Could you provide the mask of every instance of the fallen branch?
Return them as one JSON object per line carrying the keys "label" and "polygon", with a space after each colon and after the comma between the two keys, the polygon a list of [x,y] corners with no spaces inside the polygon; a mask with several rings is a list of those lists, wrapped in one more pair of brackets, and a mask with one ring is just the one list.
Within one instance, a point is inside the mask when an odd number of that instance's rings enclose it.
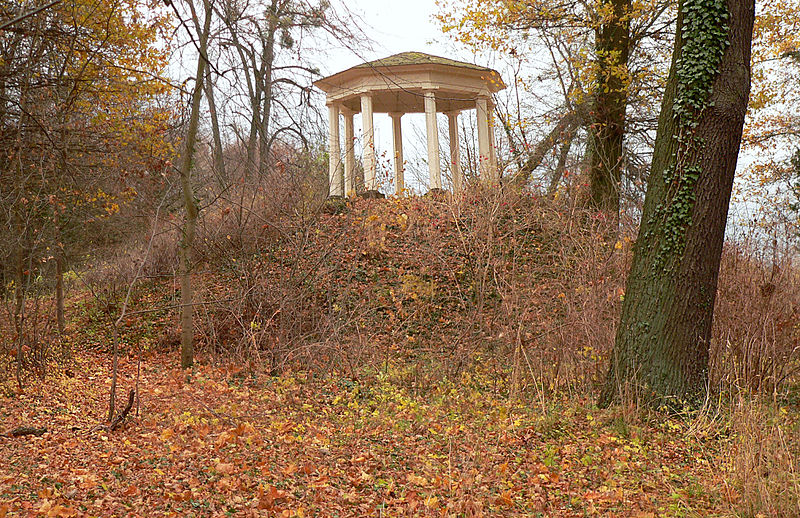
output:
{"label": "fallen branch", "polygon": [[126,417],[130,411],[133,405],[135,394],[135,390],[131,389],[129,392],[128,401],[124,409],[113,420],[108,427],[108,431],[112,431],[119,426]]}
{"label": "fallen branch", "polygon": [[511,181],[521,187],[525,186],[532,172],[540,166],[550,150],[574,136],[580,126],[583,119],[580,112],[577,110],[567,112],[556,125],[531,151],[519,169],[512,177]]}
{"label": "fallen branch", "polygon": [[20,437],[30,435],[41,436],[48,430],[44,427],[40,428],[29,426],[20,426],[3,435],[10,437]]}

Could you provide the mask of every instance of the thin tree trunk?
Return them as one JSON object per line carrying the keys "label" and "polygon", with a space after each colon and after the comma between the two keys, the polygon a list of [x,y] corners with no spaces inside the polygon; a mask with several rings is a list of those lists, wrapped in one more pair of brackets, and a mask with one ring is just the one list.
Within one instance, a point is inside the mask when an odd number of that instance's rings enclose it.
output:
{"label": "thin tree trunk", "polygon": [[[244,172],[244,177],[247,178],[251,170],[255,168],[257,161],[257,153],[256,153],[258,138],[258,127],[260,120],[260,104],[256,103],[253,103],[253,111],[252,118],[250,125],[250,131],[247,146],[247,166]],[[256,95],[260,95],[260,89],[256,88]]]}
{"label": "thin tree trunk", "polygon": [[61,242],[61,231],[59,217],[58,201],[54,205],[54,225],[56,237],[56,242],[54,248],[56,273],[55,274],[55,288],[57,329],[60,337],[64,337],[65,327],[64,302],[63,280],[64,272],[64,263],[63,246]]}
{"label": "thin tree trunk", "polygon": [[[115,411],[115,400],[118,376],[119,340],[119,333],[116,325],[112,324],[113,337],[112,350],[112,373],[109,400],[109,406],[108,421],[113,422]],[[109,313],[109,319],[113,321],[113,319]]]}
{"label": "thin tree trunk", "polygon": [[17,212],[15,218],[18,240],[16,245],[15,262],[15,285],[14,298],[15,298],[13,319],[16,336],[16,378],[19,390],[22,391],[23,387],[22,378],[22,367],[23,357],[25,304],[24,306],[25,293],[24,256],[23,243],[25,230],[20,216]]}
{"label": "thin tree trunk", "polygon": [[[180,264],[181,312],[180,316],[181,330],[181,367],[185,369],[193,365],[194,350],[193,343],[193,292],[191,280],[192,260],[192,251],[198,214],[198,209],[194,196],[191,180],[194,150],[199,122],[199,116],[206,65],[207,45],[211,22],[211,11],[209,2],[204,1],[205,19],[203,29],[199,37],[200,55],[198,59],[194,90],[192,98],[189,125],[188,125],[180,171],[185,216],[182,240],[180,244]],[[194,16],[194,7],[190,0],[189,4]]]}
{"label": "thin tree trunk", "polygon": [[561,118],[553,129],[539,142],[534,147],[520,167],[519,171],[513,178],[514,183],[521,187],[526,184],[532,172],[541,165],[548,152],[570,135],[574,134],[581,121],[581,115],[576,111],[570,111]]}
{"label": "thin tree trunk", "polygon": [[278,0],[273,0],[268,11],[269,17],[262,55],[262,68],[263,94],[261,100],[261,120],[259,130],[260,139],[259,144],[259,171],[263,174],[268,171],[270,137],[269,136],[269,121],[271,114],[271,110],[273,83],[273,67],[275,56],[275,33],[278,27],[279,20],[278,15]]}
{"label": "thin tree trunk", "polygon": [[630,0],[602,0],[600,6],[610,8],[613,13],[606,22],[596,31],[596,48],[598,63],[598,70],[596,90],[594,98],[590,136],[590,204],[600,210],[618,219],[620,205],[620,197],[619,193],[623,158],[623,139],[625,128],[627,102],[626,67],[629,55],[630,40],[629,13],[631,4]]}
{"label": "thin tree trunk", "polygon": [[[683,0],[679,7],[675,52],[660,115],[652,168],[637,242],[608,375],[599,403],[605,406],[631,388],[649,402],[672,407],[696,403],[707,389],[709,348],[720,261],[729,204],[749,95],[751,46],[754,16],[754,0],[726,0],[727,18],[697,0]],[[701,101],[700,111],[688,104],[699,97]],[[698,82],[698,73],[709,73],[706,82]],[[714,44],[718,45],[718,56],[713,60]],[[705,97],[696,95],[698,87]]]}
{"label": "thin tree trunk", "polygon": [[59,335],[63,338],[65,331],[65,311],[64,296],[63,281],[64,273],[63,271],[64,267],[63,252],[59,245],[56,250],[56,274],[55,272],[56,280],[55,290],[56,300],[56,306],[57,326]]}
{"label": "thin tree trunk", "polygon": [[547,197],[553,197],[564,175],[566,168],[566,163],[575,135],[574,131],[567,136],[561,146],[559,158],[557,165],[552,175],[550,183],[547,190]]}
{"label": "thin tree trunk", "polygon": [[215,173],[220,180],[220,183],[227,187],[228,180],[225,167],[220,129],[213,89],[214,88],[209,69],[207,69],[204,83],[206,98],[209,107],[209,111],[211,122],[212,135],[214,143],[213,154],[214,167]]}

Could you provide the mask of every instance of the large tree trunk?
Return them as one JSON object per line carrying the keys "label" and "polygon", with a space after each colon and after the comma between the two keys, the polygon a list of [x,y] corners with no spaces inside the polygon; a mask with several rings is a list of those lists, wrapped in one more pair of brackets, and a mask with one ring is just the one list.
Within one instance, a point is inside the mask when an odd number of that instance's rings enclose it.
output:
{"label": "large tree trunk", "polygon": [[620,204],[620,189],[627,101],[627,74],[626,67],[629,55],[630,39],[629,13],[631,4],[630,0],[602,0],[601,7],[610,8],[612,13],[603,21],[596,34],[596,48],[598,64],[597,83],[592,112],[592,121],[590,135],[590,204],[600,210],[618,219]]}
{"label": "large tree trunk", "polygon": [[[191,281],[192,259],[192,250],[198,214],[198,209],[194,196],[191,180],[194,150],[199,122],[199,116],[205,73],[207,54],[207,43],[210,30],[211,10],[209,2],[204,0],[205,18],[203,29],[199,37],[199,52],[195,82],[191,105],[189,125],[187,129],[180,172],[185,214],[183,234],[180,246],[180,263],[179,267],[181,295],[180,299],[181,305],[180,321],[181,325],[181,367],[185,369],[192,366],[194,353],[193,340],[193,290]],[[195,19],[194,6],[189,1]]]}
{"label": "large tree trunk", "polygon": [[749,95],[751,46],[754,17],[754,0],[727,0],[720,14],[702,0],[682,0],[679,7],[675,50],[660,117],[653,162],[643,213],[609,372],[600,400],[600,405],[607,405],[629,388],[652,404],[674,406],[697,403],[707,389],[709,345],[721,254],[730,198]]}

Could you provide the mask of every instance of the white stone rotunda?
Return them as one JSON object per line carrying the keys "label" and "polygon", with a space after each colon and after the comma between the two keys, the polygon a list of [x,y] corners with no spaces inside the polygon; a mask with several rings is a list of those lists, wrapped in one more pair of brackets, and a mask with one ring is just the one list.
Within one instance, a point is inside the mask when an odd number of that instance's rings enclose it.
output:
{"label": "white stone rotunda", "polygon": [[[362,138],[363,154],[364,188],[367,193],[377,194],[376,163],[373,122],[373,112],[386,113],[392,118],[395,179],[395,191],[399,195],[404,191],[404,176],[401,119],[405,113],[425,113],[426,121],[430,190],[442,190],[436,112],[443,112],[448,116],[452,181],[454,191],[460,190],[463,184],[459,146],[458,115],[462,110],[477,109],[479,169],[481,176],[491,181],[498,181],[493,128],[493,109],[492,95],[506,87],[498,73],[492,69],[419,52],[407,52],[359,65],[316,81],[312,83],[326,94],[329,111],[329,164],[330,196],[352,196],[356,192],[353,118],[355,113],[361,113],[363,133]],[[344,119],[344,161],[340,144],[340,113]]]}

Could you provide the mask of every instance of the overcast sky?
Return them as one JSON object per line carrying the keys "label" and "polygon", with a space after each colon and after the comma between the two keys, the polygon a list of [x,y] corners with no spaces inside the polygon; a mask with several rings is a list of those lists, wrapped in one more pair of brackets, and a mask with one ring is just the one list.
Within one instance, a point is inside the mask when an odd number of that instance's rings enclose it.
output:
{"label": "overcast sky", "polygon": [[406,51],[420,51],[438,55],[447,53],[445,46],[432,40],[444,40],[433,19],[436,8],[434,0],[347,0],[346,4],[351,11],[362,17],[365,23],[363,30],[374,42],[375,51],[366,51],[364,56],[358,56],[349,51],[337,52],[330,64],[331,74],[359,63],[363,60],[371,60]]}

